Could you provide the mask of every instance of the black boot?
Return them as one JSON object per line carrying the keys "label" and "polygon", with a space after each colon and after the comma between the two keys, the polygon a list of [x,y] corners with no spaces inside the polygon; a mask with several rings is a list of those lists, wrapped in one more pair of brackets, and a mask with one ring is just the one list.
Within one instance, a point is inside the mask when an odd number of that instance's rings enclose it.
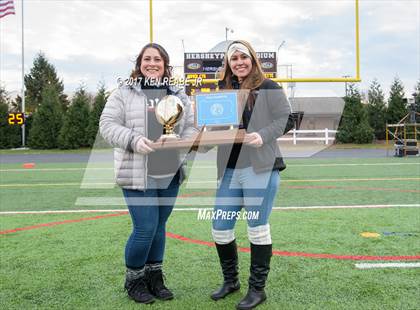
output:
{"label": "black boot", "polygon": [[144,270],[132,270],[128,269],[127,272],[126,279],[124,287],[127,292],[128,296],[135,301],[141,303],[149,304],[154,302],[155,300],[154,296],[152,295],[147,287],[146,278]]}
{"label": "black boot", "polygon": [[225,245],[217,244],[216,242],[216,247],[218,254],[221,266],[224,279],[222,286],[211,294],[211,298],[214,300],[218,300],[225,297],[230,294],[240,289],[240,285],[238,277],[238,258],[236,242],[234,239],[231,243]]}
{"label": "black boot", "polygon": [[272,245],[257,245],[251,244],[251,263],[250,267],[249,288],[247,293],[245,297],[241,300],[237,306],[237,309],[252,309],[266,300],[266,295],[264,289],[266,281],[270,268],[270,261],[272,254]]}
{"label": "black boot", "polygon": [[161,300],[170,300],[174,298],[173,293],[165,286],[164,281],[164,276],[162,270],[162,264],[159,263],[157,264],[146,265],[146,275],[148,287],[151,293],[157,298]]}

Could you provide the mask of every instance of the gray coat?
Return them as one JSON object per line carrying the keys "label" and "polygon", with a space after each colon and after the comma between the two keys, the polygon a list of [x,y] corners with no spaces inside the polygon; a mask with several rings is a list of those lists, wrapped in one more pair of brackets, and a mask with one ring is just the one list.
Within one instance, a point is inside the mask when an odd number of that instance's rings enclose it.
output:
{"label": "gray coat", "polygon": [[[109,144],[114,147],[114,166],[116,181],[118,185],[126,189],[143,190],[147,188],[147,156],[133,151],[138,140],[142,137],[147,137],[147,98],[139,85],[131,86],[125,85],[113,91],[108,99],[101,116],[99,124],[100,133]],[[179,133],[182,138],[190,137],[198,132],[194,125],[194,113],[189,100],[183,90],[171,86],[169,89],[174,95],[180,98],[184,105],[185,110],[182,118],[179,123]],[[185,175],[184,163],[180,169],[180,182],[184,181]],[[185,163],[185,156],[181,156],[180,162]]]}
{"label": "gray coat", "polygon": [[[255,132],[259,133],[263,141],[263,145],[257,148],[251,147],[247,147],[251,164],[255,173],[258,173],[273,170],[282,170],[286,168],[279,148],[277,142],[277,138],[282,136],[287,125],[288,117],[291,112],[291,108],[287,98],[282,88],[276,83],[267,78],[261,85],[257,91],[256,99],[251,118],[247,130],[248,133]],[[226,145],[218,148],[217,155],[218,179],[222,178],[228,163],[233,145]]]}

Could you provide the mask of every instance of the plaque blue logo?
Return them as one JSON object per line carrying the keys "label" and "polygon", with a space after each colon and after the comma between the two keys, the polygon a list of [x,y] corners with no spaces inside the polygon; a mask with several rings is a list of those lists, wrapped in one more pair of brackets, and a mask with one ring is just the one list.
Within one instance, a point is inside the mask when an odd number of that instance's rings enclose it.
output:
{"label": "plaque blue logo", "polygon": [[239,123],[238,113],[237,92],[215,92],[213,93],[195,95],[196,112],[197,126],[223,126],[238,125]]}

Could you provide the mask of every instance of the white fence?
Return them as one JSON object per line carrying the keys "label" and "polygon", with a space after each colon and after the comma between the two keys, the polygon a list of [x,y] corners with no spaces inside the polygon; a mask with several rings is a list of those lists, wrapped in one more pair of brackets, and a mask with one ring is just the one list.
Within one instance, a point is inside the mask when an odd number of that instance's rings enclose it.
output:
{"label": "white fence", "polygon": [[[335,135],[337,132],[337,130],[331,130],[327,128],[326,128],[322,130],[298,130],[294,129],[290,131],[285,135],[277,140],[280,141],[293,141],[293,144],[296,145],[298,140],[299,141],[324,141],[326,145],[328,145],[330,141],[334,141],[335,139]],[[318,136],[308,136],[308,134],[313,135],[311,134],[320,135]],[[332,134],[332,136],[329,135]],[[302,134],[303,136],[300,135]]]}

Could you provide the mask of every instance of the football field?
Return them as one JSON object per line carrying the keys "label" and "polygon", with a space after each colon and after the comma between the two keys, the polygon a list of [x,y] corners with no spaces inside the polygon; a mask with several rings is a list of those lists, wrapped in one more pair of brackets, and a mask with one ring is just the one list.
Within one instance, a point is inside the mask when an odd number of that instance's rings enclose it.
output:
{"label": "football field", "polygon": [[[420,257],[420,158],[390,158],[287,159],[287,170],[281,172],[281,182],[270,221],[274,253],[267,286],[268,300],[257,309],[419,309]],[[0,308],[6,309],[58,308],[69,309],[136,309],[142,307],[127,298],[123,289],[125,268],[123,256],[125,244],[131,229],[131,223],[119,188],[111,185],[112,165],[93,166],[77,163],[37,163],[34,168],[24,169],[21,163],[2,163],[0,169],[0,248],[1,273]],[[236,233],[239,247],[241,291],[215,303],[208,296],[222,281],[216,253],[211,237],[211,220],[198,218],[200,209],[213,207],[216,165],[211,161],[197,161],[189,164],[190,178],[181,188],[179,198],[167,226],[167,241],[164,267],[168,286],[175,293],[175,299],[168,302],[156,301],[149,309],[232,309],[246,292],[250,253],[245,220],[237,220]]]}

